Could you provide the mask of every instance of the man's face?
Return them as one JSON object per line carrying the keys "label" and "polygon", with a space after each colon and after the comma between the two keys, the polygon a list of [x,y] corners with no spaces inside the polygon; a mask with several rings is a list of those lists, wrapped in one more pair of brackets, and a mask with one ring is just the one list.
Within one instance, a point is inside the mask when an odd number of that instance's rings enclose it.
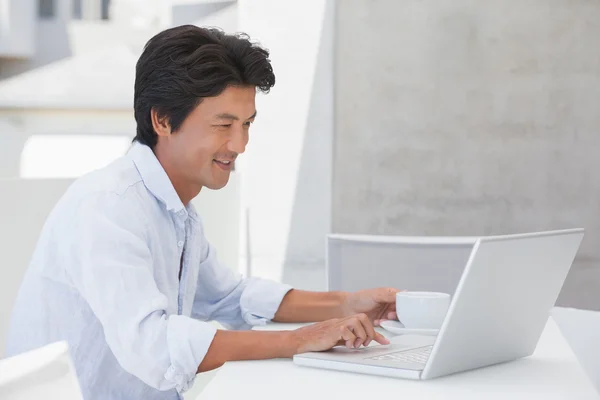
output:
{"label": "man's face", "polygon": [[180,184],[217,189],[224,187],[227,183],[236,158],[240,154],[244,152],[249,139],[249,127],[256,115],[255,102],[256,91],[254,86],[244,87],[229,86],[218,96],[204,99],[190,114],[185,120],[178,131],[166,137],[160,137],[157,146],[165,146],[172,166]]}

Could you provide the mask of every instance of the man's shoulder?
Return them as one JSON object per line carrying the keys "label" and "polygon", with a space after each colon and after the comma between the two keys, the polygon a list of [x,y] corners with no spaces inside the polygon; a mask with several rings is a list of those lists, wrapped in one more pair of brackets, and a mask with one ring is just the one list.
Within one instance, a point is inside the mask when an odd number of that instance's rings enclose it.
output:
{"label": "man's shoulder", "polygon": [[91,172],[83,176],[76,180],[72,187],[73,191],[83,194],[83,195],[96,193],[109,192],[119,195],[123,195],[128,190],[133,187],[139,186],[143,186],[143,181],[133,162],[130,158],[124,156],[114,161],[105,167]]}
{"label": "man's shoulder", "polygon": [[125,156],[114,161],[105,167],[86,174],[74,181],[58,204],[58,208],[68,212],[83,207],[94,207],[100,212],[108,210],[118,212],[121,207],[129,210],[138,208],[151,199],[151,195],[147,190],[140,175],[131,159]]}

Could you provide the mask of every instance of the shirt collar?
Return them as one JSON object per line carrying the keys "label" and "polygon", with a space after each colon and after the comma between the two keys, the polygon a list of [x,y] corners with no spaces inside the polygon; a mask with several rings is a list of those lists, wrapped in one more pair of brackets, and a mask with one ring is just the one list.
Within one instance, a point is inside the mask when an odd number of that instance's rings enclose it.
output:
{"label": "shirt collar", "polygon": [[[171,181],[150,147],[135,141],[129,151],[128,155],[134,163],[147,189],[161,202],[166,206],[167,210],[178,213],[182,211],[187,212],[186,208],[181,201]],[[190,211],[194,210],[190,203]]]}

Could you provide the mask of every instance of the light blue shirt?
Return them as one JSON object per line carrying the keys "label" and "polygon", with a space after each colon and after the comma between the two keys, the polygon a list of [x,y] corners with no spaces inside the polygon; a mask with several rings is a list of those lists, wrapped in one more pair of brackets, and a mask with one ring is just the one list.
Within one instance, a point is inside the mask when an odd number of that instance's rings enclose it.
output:
{"label": "light blue shirt", "polygon": [[11,319],[7,350],[7,357],[59,340],[68,341],[85,400],[176,399],[193,384],[197,369],[205,356],[216,332],[215,326],[205,321],[216,320],[231,329],[245,329],[272,319],[284,296],[292,287],[267,280],[254,278],[245,279],[218,263],[214,249],[205,238],[201,221],[191,204],[184,207],[164,170],[149,147],[136,142],[126,155],[105,168],[78,179],[69,189],[48,217],[18,295]]}

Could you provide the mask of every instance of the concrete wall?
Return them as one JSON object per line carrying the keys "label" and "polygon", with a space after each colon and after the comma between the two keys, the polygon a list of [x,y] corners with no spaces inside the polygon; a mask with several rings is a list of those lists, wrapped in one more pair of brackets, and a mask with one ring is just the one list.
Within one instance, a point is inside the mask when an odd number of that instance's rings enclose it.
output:
{"label": "concrete wall", "polygon": [[[44,19],[38,18],[37,5],[37,1],[34,1],[32,6],[27,9],[27,16],[31,22],[31,32],[33,36],[30,41],[32,49],[28,57],[19,59],[4,59],[0,60],[0,79],[6,78],[50,63],[71,56],[72,53],[69,41],[68,24],[71,14],[71,0],[55,0],[55,17]],[[31,2],[31,0],[26,0],[20,7],[24,8],[24,5]],[[10,22],[13,23],[18,23],[18,19]]]}
{"label": "concrete wall", "polygon": [[35,49],[35,11],[36,9],[34,0],[3,0],[0,4],[0,58],[9,57],[19,58],[32,56]]}
{"label": "concrete wall", "polygon": [[585,240],[559,300],[562,304],[600,309],[600,180],[596,177],[600,166],[600,56],[600,3],[583,0],[529,0],[520,2],[463,0],[441,2],[436,0],[338,1],[336,32],[336,100],[333,203],[333,232],[420,235],[469,235],[494,234],[581,226],[587,229]]}
{"label": "concrete wall", "polygon": [[270,94],[257,96],[258,118],[251,129],[249,146],[238,165],[241,174],[243,211],[249,222],[246,231],[250,234],[241,241],[246,243],[244,261],[250,274],[277,279],[305,288],[324,288],[325,234],[330,231],[331,201],[331,165],[333,121],[333,27],[334,5],[331,0],[316,0],[308,2],[284,2],[276,0],[238,0],[239,28],[269,49],[276,77],[276,84]]}
{"label": "concrete wall", "polygon": [[[27,57],[15,58],[3,58],[3,43],[10,43],[12,47],[29,51],[22,42],[11,40],[11,35],[6,42],[1,34],[3,26],[2,10],[0,5],[0,79],[4,79],[69,57],[91,52],[95,52],[107,47],[124,44],[140,51],[147,40],[162,28],[166,28],[170,17],[170,4],[157,0],[111,0],[111,20],[73,20],[73,0],[55,0],[55,16],[51,18],[39,18],[37,10],[37,0],[5,0],[15,3],[14,9],[20,8],[20,19],[11,19],[11,26],[18,25],[20,31],[29,28],[31,48]],[[100,15],[100,2],[91,6],[97,6],[97,15]],[[24,17],[28,17],[31,21],[22,21]]]}

